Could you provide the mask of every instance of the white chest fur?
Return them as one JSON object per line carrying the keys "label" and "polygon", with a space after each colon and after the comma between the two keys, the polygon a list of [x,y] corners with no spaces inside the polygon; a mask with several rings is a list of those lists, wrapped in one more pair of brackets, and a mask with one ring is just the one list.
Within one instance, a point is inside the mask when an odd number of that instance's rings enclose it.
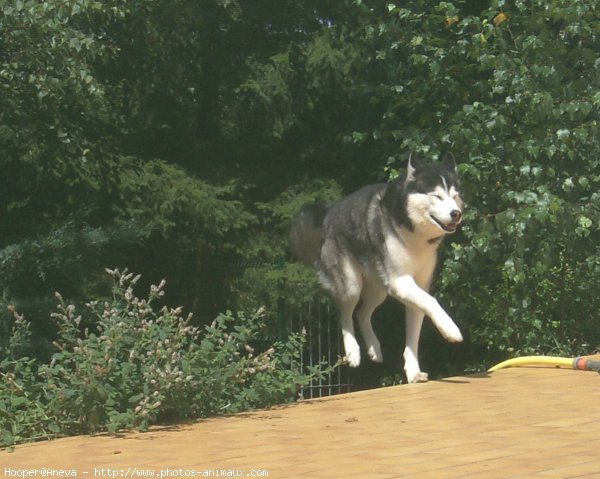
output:
{"label": "white chest fur", "polygon": [[409,231],[404,228],[400,228],[399,234],[388,235],[385,239],[386,254],[385,263],[386,272],[388,277],[395,277],[407,275],[417,278],[425,271],[428,276],[435,266],[439,241],[431,242],[419,235]]}

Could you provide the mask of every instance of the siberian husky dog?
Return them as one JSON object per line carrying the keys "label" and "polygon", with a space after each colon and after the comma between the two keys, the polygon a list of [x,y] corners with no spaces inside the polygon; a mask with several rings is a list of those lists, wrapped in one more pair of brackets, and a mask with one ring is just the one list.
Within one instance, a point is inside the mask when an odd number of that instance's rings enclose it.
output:
{"label": "siberian husky dog", "polygon": [[418,347],[423,318],[427,315],[442,335],[450,342],[459,342],[463,339],[459,328],[429,292],[436,263],[438,248],[446,235],[455,232],[462,219],[463,207],[454,157],[446,153],[437,164],[424,164],[412,153],[408,159],[407,174],[387,184],[368,185],[330,205],[319,204],[303,207],[292,220],[290,238],[292,252],[297,259],[316,269],[321,285],[336,301],[340,310],[340,320],[346,359],[350,366],[357,367],[361,361],[361,351],[355,335],[353,316],[358,305],[355,316],[370,359],[376,362],[382,362],[381,346],[372,328],[371,315],[389,294],[406,306],[406,343],[404,354],[406,376],[409,383],[427,381],[428,375],[419,368]]}

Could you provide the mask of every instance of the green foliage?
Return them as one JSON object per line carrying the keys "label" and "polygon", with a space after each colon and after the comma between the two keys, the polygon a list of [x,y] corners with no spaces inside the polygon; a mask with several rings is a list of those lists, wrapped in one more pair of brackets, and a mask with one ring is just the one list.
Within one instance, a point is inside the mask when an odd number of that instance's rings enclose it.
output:
{"label": "green foliage", "polygon": [[[384,180],[401,170],[411,149],[433,159],[441,150],[452,150],[458,159],[468,209],[462,230],[444,250],[436,291],[468,336],[461,365],[527,352],[583,352],[600,345],[598,303],[591,286],[600,280],[600,176],[598,128],[600,106],[599,9],[594,2],[579,0],[396,2],[344,0],[232,0],[147,0],[128,2],[10,0],[0,6],[0,168],[5,179],[0,200],[0,272],[3,304],[16,303],[32,322],[36,345],[41,330],[51,337],[43,305],[57,289],[76,302],[102,293],[105,284],[99,272],[105,264],[128,264],[151,282],[166,276],[178,303],[195,313],[195,325],[209,323],[226,303],[266,307],[268,321],[282,299],[297,305],[318,289],[306,270],[294,265],[279,266],[286,253],[288,219],[303,202],[330,200],[367,183]],[[262,268],[231,269],[238,264],[270,265]]]}
{"label": "green foliage", "polygon": [[46,235],[35,238],[29,238],[0,250],[0,273],[12,294],[17,297],[42,291],[48,283],[63,286],[69,294],[81,293],[82,284],[77,288],[64,276],[69,274],[76,278],[86,278],[88,268],[97,268],[102,264],[106,255],[113,253],[115,249],[126,249],[147,238],[149,231],[140,223],[132,220],[102,228],[74,222],[68,222]]}
{"label": "green foliage", "polygon": [[[285,342],[261,347],[262,323],[258,315],[251,316],[226,314],[219,315],[211,325],[201,328],[190,325],[191,316],[183,317],[181,308],[157,308],[153,305],[163,296],[164,282],[151,288],[146,299],[136,297],[133,290],[140,277],[128,272],[108,271],[113,278],[112,299],[89,302],[82,316],[57,293],[59,304],[53,316],[58,323],[59,335],[54,344],[56,351],[48,364],[41,364],[23,354],[31,347],[29,324],[16,313],[12,334],[0,348],[0,403],[1,447],[28,440],[71,434],[137,428],[143,430],[156,423],[217,415],[292,401],[297,397],[298,388],[321,374],[317,367],[309,368],[305,374],[300,373],[299,355],[304,343],[302,337],[293,335]],[[92,319],[91,327],[83,327]]]}
{"label": "green foliage", "polygon": [[328,33],[325,19],[346,16],[345,6],[332,2],[256,2],[238,1],[146,0],[138,2],[105,2],[74,0],[59,3],[24,0],[3,3],[0,66],[0,166],[7,181],[0,202],[0,271],[6,279],[1,288],[9,300],[23,305],[37,330],[43,320],[29,313],[36,298],[49,298],[56,289],[78,300],[96,294],[102,281],[98,273],[105,264],[127,264],[153,280],[166,276],[177,295],[177,301],[194,311],[198,322],[209,322],[225,301],[227,284],[218,276],[227,263],[249,255],[245,245],[264,222],[257,204],[266,205],[303,175],[315,179],[326,169],[332,177],[349,162],[334,140],[339,136],[339,121],[349,119],[349,74],[360,56],[350,43]]}
{"label": "green foliage", "polygon": [[31,334],[28,324],[23,317],[14,312],[14,325],[10,334],[0,339],[0,426],[0,446],[10,446],[15,443],[28,439],[34,440],[48,437],[58,431],[56,424],[46,413],[43,397],[43,385],[38,381],[36,360],[27,356],[31,349]]}
{"label": "green foliage", "polygon": [[277,316],[283,304],[293,308],[320,297],[321,301],[325,300],[316,279],[314,272],[298,263],[288,260],[288,242],[290,218],[305,205],[318,202],[331,203],[341,196],[339,185],[335,181],[318,180],[310,181],[304,180],[284,191],[278,197],[267,203],[259,203],[255,206],[259,211],[260,223],[255,226],[255,236],[250,238],[242,253],[242,259],[233,265],[231,286],[232,298],[238,308],[244,310],[264,308],[270,325],[275,325]]}
{"label": "green foliage", "polygon": [[[227,235],[234,235],[236,231],[247,228],[253,221],[253,216],[244,210],[242,202],[235,199],[236,188],[234,184],[214,186],[186,174],[182,169],[159,160],[151,161],[140,164],[131,159],[132,163],[121,175],[124,192],[123,204],[126,216],[134,218],[151,230],[160,232],[167,237],[177,228],[184,228],[189,232],[200,233],[197,241],[214,253],[216,249],[215,241]],[[220,245],[218,249],[222,250],[224,245]]]}
{"label": "green foliage", "polygon": [[600,209],[598,162],[600,147],[596,133],[600,111],[598,107],[598,9],[588,2],[496,2],[479,14],[464,14],[460,2],[416,3],[406,6],[389,5],[390,21],[385,21],[380,33],[388,45],[378,54],[380,67],[387,72],[389,89],[380,92],[380,100],[387,105],[384,122],[377,128],[382,141],[399,144],[401,150],[416,149],[427,155],[448,148],[458,154],[469,209],[461,236],[447,252],[438,287],[454,316],[469,334],[474,351],[492,358],[512,354],[560,352],[567,355],[583,352],[599,345],[596,296],[590,287],[600,279],[598,268]]}

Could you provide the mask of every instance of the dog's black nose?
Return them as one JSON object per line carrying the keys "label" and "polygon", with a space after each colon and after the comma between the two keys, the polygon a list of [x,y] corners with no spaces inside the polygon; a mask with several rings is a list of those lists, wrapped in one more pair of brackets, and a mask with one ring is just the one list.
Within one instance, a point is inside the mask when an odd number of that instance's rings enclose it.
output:
{"label": "dog's black nose", "polygon": [[462,213],[461,211],[456,209],[457,210],[453,210],[450,212],[450,216],[453,221],[457,221],[461,219],[462,215]]}

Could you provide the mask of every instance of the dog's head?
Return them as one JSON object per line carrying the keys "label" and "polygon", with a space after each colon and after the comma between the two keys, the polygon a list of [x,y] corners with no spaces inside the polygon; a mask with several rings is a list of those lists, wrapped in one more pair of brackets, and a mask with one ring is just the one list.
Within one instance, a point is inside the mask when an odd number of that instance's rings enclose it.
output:
{"label": "dog's head", "polygon": [[455,232],[462,219],[464,203],[460,195],[460,187],[454,157],[449,152],[442,156],[441,162],[434,164],[424,164],[412,153],[409,158],[406,177],[404,181],[404,187],[406,194],[406,211],[412,224],[421,228],[445,234]]}

